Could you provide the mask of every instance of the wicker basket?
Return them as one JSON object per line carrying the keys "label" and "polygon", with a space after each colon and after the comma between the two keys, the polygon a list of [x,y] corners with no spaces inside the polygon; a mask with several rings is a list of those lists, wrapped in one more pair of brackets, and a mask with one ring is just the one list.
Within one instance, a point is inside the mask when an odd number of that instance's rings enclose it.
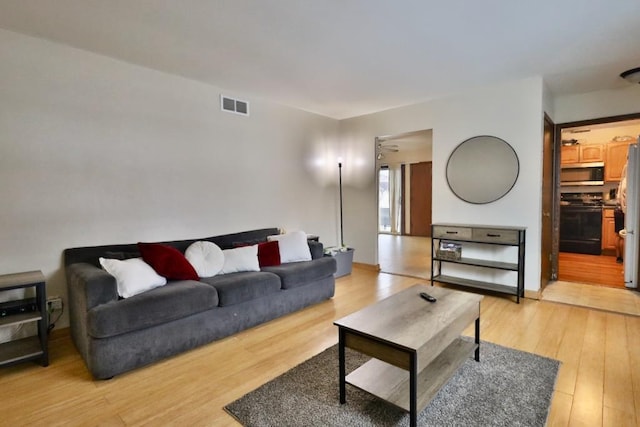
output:
{"label": "wicker basket", "polygon": [[436,253],[437,258],[447,260],[457,261],[461,259],[461,251],[459,250],[437,250]]}
{"label": "wicker basket", "polygon": [[439,247],[436,251],[436,257],[445,260],[459,261],[461,258],[462,245],[457,242],[445,241],[441,241]]}

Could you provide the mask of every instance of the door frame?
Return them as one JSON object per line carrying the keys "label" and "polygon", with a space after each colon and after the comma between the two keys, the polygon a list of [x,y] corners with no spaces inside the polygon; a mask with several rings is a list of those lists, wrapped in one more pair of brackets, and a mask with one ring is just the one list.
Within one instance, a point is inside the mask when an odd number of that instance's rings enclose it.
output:
{"label": "door frame", "polygon": [[554,183],[553,218],[552,266],[552,280],[557,280],[559,269],[559,250],[560,208],[560,177],[561,165],[560,161],[561,143],[561,133],[562,129],[600,124],[605,124],[640,119],[640,113],[627,114],[577,121],[561,123],[555,125],[554,158]]}
{"label": "door frame", "polygon": [[[553,254],[555,230],[554,225],[555,221],[554,208],[554,201],[556,197],[556,191],[555,180],[557,175],[555,172],[555,163],[559,158],[558,152],[555,148],[555,141],[556,137],[555,132],[556,127],[552,119],[544,112],[543,149],[542,206],[541,213],[542,217],[541,250],[541,267],[540,292],[542,292],[548,283],[557,278],[557,269],[554,270]],[[547,155],[551,155],[551,164],[546,176],[545,173],[544,160]],[[545,262],[544,257],[548,257],[549,267],[549,277],[544,277],[545,269],[542,268]],[[545,142],[547,126],[550,127],[550,136],[551,140],[549,144]],[[545,247],[544,243],[545,238],[550,239],[550,245],[548,254],[544,250]],[[544,222],[544,216],[550,216],[549,223],[549,229],[545,231]],[[550,197],[549,211],[545,213],[545,197]],[[545,182],[549,183],[548,195],[545,192]],[[546,153],[548,148],[552,153]],[[544,235],[547,233],[551,235]]]}
{"label": "door frame", "polygon": [[[391,141],[418,134],[425,132],[433,132],[433,128],[429,128],[419,130],[379,136],[374,136],[373,155],[373,171],[375,179],[375,184],[374,188],[375,194],[375,207],[376,211],[375,232],[375,247],[374,252],[377,271],[380,271],[379,254],[379,208],[379,176],[380,162],[377,157],[378,153],[378,144],[387,141]],[[403,220],[401,225],[402,229],[402,235],[406,234],[407,229],[407,225],[405,221],[406,217],[403,213]],[[406,196],[405,191],[405,184],[402,187],[403,194],[402,195],[404,200]],[[431,143],[431,156],[433,153],[433,148]],[[405,170],[403,166],[403,177],[405,174]]]}

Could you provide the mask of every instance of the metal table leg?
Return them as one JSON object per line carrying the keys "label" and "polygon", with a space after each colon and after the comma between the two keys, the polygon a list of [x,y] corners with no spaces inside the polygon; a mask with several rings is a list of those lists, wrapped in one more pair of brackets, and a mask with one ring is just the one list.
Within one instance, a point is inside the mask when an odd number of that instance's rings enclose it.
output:
{"label": "metal table leg", "polygon": [[410,427],[417,427],[417,378],[418,374],[417,369],[417,352],[412,352],[410,359]]}
{"label": "metal table leg", "polygon": [[346,403],[346,387],[345,376],[346,372],[345,361],[345,343],[344,330],[341,328],[339,328],[339,375],[340,397],[340,403],[342,404]]}
{"label": "metal table leg", "polygon": [[477,346],[475,352],[475,359],[478,363],[480,359],[480,318],[478,317],[475,322],[475,343]]}

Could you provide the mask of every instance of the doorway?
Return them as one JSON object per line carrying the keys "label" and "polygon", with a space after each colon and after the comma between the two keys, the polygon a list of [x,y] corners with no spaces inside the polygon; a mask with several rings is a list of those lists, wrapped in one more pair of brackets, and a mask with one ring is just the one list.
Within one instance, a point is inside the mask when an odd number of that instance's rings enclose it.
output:
{"label": "doorway", "polygon": [[431,220],[431,186],[432,130],[425,130],[375,138],[376,171],[377,183],[377,207],[378,263],[382,272],[429,279],[430,275],[430,266],[429,262],[431,246],[430,232]]}
{"label": "doorway", "polygon": [[[640,131],[640,114],[628,115],[562,124],[557,126],[556,146],[559,154],[559,194],[557,198],[559,221],[559,230],[554,230],[559,241],[559,247],[557,261],[557,278],[560,283],[568,283],[602,286],[624,289],[623,265],[616,261],[614,218],[614,211],[617,205],[616,194],[620,178],[621,161],[617,159],[619,151],[626,155],[626,147],[619,148],[626,143],[635,142]],[[579,244],[577,249],[568,249],[573,245],[563,244],[563,226],[568,228],[569,215],[580,209],[598,210],[597,245],[597,253],[581,253]],[[585,164],[596,170],[603,168],[602,176],[589,176],[590,182],[563,182],[562,176],[569,176]],[[637,262],[637,260],[626,260],[623,262]]]}

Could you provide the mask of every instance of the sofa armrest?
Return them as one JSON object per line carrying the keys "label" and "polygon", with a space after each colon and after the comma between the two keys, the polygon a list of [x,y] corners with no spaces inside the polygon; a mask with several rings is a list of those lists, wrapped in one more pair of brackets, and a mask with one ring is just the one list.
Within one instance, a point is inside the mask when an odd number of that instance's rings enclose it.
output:
{"label": "sofa armrest", "polygon": [[310,250],[312,258],[313,259],[315,259],[322,258],[324,254],[324,248],[322,243],[317,241],[310,241],[309,239],[308,243]]}
{"label": "sofa armrest", "polygon": [[98,305],[117,300],[118,298],[116,282],[116,278],[103,270],[93,265],[86,263],[77,263],[69,265],[66,269],[67,279],[67,283],[71,304],[77,304],[87,311],[92,308]]}

